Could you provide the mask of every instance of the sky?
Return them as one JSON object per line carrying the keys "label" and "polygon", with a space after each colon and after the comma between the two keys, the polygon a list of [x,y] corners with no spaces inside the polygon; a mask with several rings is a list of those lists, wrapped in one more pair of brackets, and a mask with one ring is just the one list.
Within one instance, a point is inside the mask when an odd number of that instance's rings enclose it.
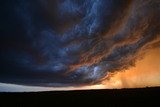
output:
{"label": "sky", "polygon": [[126,70],[121,71],[117,72],[110,77],[110,79],[106,80],[103,81],[102,84],[111,88],[134,88],[149,87],[160,86],[160,65],[159,67],[160,61],[160,48],[156,48],[156,49],[149,50],[143,57],[143,59],[137,61],[134,66]]}
{"label": "sky", "polygon": [[159,66],[160,58],[160,12],[160,1],[156,0],[83,0],[79,1],[75,0],[20,0],[1,0],[0,6],[1,4],[0,31],[1,32],[0,39],[0,91],[28,91],[51,90],[65,90],[113,88],[130,88],[152,86],[160,86],[160,70]]}

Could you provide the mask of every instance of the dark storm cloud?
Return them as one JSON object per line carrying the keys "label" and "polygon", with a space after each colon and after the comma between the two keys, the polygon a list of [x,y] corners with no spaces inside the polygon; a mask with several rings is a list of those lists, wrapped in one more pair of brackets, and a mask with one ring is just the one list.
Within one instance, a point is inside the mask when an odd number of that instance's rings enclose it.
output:
{"label": "dark storm cloud", "polygon": [[0,46],[1,50],[0,55],[0,82],[33,85],[49,85],[53,86],[80,85],[89,84],[98,82],[107,75],[108,72],[113,72],[129,68],[127,67],[133,66],[135,62],[143,53],[147,49],[156,47],[160,45],[160,36],[159,38],[160,30],[160,1],[142,0],[83,0],[78,1],[76,0],[23,0],[7,0],[5,1],[1,1],[1,27]]}

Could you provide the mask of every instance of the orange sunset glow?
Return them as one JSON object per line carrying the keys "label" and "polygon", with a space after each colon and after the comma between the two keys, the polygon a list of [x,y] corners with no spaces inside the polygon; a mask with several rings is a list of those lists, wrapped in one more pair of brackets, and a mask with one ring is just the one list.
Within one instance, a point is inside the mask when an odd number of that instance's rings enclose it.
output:
{"label": "orange sunset glow", "polygon": [[137,61],[135,65],[135,67],[132,67],[127,70],[122,71],[115,74],[108,80],[103,81],[102,84],[106,86],[108,88],[134,88],[145,87],[156,86],[160,86],[160,48],[155,48],[157,49],[148,50],[150,51],[146,53],[143,59]]}

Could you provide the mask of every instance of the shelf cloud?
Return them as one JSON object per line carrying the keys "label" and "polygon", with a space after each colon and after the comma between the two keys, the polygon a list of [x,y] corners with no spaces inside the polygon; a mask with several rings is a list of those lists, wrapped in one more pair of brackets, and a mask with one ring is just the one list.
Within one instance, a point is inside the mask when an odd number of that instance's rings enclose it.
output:
{"label": "shelf cloud", "polygon": [[160,47],[160,1],[156,0],[89,0],[79,0],[81,1],[73,0],[20,0],[2,0],[1,7],[0,27],[1,31],[0,42],[0,82],[5,83],[9,83],[25,85],[44,86],[54,86],[58,87],[65,86],[81,86],[101,83],[106,78],[108,74],[128,69],[133,66],[138,59],[142,59],[147,50]]}

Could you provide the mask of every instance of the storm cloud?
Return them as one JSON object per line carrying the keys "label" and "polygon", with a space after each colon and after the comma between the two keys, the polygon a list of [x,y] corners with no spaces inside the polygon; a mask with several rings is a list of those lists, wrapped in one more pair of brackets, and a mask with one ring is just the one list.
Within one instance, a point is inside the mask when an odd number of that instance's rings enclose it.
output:
{"label": "storm cloud", "polygon": [[147,49],[160,47],[160,1],[158,0],[84,0],[19,0],[1,0],[1,6],[0,29],[1,33],[0,38],[0,82],[28,85],[53,86],[78,86],[90,84],[95,84],[101,82],[106,77],[109,72],[116,72],[134,66],[135,61],[142,57]]}

